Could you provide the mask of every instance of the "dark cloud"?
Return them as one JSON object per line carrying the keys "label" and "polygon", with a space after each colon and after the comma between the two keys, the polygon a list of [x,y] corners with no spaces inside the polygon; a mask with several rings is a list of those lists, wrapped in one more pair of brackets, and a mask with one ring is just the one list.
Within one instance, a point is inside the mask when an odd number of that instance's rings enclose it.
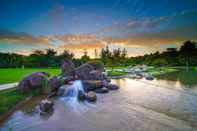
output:
{"label": "dark cloud", "polygon": [[49,46],[50,44],[48,37],[40,36],[41,37],[36,37],[31,35],[27,33],[19,32],[14,32],[6,30],[0,30],[0,42],[3,42],[17,44],[35,45],[42,44],[40,45],[45,45]]}

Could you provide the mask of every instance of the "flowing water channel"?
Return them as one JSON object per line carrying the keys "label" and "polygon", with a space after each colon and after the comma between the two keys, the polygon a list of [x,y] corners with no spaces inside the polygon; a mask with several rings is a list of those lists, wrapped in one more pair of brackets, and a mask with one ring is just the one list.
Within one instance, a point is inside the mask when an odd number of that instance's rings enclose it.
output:
{"label": "flowing water channel", "polygon": [[[157,79],[150,81],[144,79],[140,80],[135,80],[127,78],[112,80],[112,82],[118,84],[121,88],[117,91],[111,91],[107,94],[100,94],[96,103],[92,104],[84,102],[78,102],[76,98],[76,93],[78,89],[83,91],[82,86],[80,81],[76,81],[64,96],[54,99],[55,105],[54,112],[46,116],[40,116],[39,113],[34,110],[37,104],[40,100],[39,98],[34,100],[15,112],[1,126],[1,131],[6,131],[10,130],[15,131],[41,131],[45,130],[50,131],[132,131],[197,131],[197,79],[195,71],[189,72],[179,71],[174,73],[158,77]],[[191,81],[184,79],[192,79]],[[183,75],[189,75],[187,76],[181,76]]]}

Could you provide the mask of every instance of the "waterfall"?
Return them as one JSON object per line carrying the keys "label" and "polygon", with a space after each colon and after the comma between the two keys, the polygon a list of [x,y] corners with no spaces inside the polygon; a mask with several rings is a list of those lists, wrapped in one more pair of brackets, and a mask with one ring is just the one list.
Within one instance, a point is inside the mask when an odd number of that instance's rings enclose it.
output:
{"label": "waterfall", "polygon": [[79,90],[80,92],[81,90],[84,94],[84,91],[82,83],[80,80],[75,81],[71,86],[70,86],[66,89],[65,96],[69,98],[76,98],[77,101],[77,99]]}
{"label": "waterfall", "polygon": [[71,110],[75,110],[74,111],[79,113],[82,112],[86,111],[89,108],[87,107],[92,107],[92,105],[86,102],[79,102],[78,97],[78,92],[81,91],[84,93],[84,90],[83,85],[81,81],[82,80],[75,80],[73,84],[66,88],[64,96],[60,98],[66,105],[68,107],[73,109]]}

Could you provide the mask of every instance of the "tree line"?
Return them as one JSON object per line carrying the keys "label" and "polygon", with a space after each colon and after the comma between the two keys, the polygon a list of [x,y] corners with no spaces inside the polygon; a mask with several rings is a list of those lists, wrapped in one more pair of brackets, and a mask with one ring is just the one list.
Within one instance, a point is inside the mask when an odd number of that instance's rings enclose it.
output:
{"label": "tree line", "polygon": [[148,55],[140,56],[132,58],[131,58],[134,63],[137,64],[143,64],[155,66],[197,66],[197,42],[193,41],[185,41],[179,49],[175,48],[167,48],[167,50],[162,52],[158,52],[152,53]]}
{"label": "tree line", "polygon": [[33,67],[41,67],[39,68],[46,67],[59,67],[64,59],[68,59],[72,60],[75,64],[77,66],[92,60],[102,61],[106,66],[126,66],[139,64],[143,64],[155,66],[183,66],[188,65],[193,66],[197,66],[197,43],[194,41],[185,41],[180,48],[181,49],[173,48],[169,48],[165,51],[161,52],[157,52],[136,57],[128,57],[128,53],[127,53],[126,49],[122,49],[118,48],[116,49],[110,50],[108,46],[107,47],[102,49],[100,53],[99,58],[91,59],[86,50],[84,52],[81,58],[75,58],[73,53],[66,50],[63,53],[59,54],[53,49],[47,49],[46,51],[38,50],[35,51],[31,54],[27,56],[17,54],[13,53],[0,53],[0,68],[12,68]]}

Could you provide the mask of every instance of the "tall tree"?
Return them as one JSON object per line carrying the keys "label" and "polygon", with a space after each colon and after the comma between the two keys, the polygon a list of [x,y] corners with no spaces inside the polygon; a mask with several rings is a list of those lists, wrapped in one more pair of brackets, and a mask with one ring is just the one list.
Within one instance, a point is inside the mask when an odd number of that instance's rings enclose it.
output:
{"label": "tall tree", "polygon": [[190,61],[195,54],[196,52],[196,43],[191,41],[188,41],[184,42],[180,49],[180,55],[185,58],[185,61],[187,69],[188,70],[190,62]]}

